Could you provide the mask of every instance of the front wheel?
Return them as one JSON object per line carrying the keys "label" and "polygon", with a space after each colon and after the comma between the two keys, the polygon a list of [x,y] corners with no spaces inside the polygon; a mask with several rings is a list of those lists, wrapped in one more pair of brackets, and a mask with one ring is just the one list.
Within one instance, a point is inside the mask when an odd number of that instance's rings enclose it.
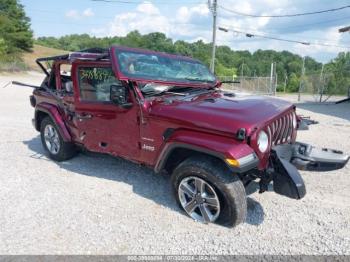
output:
{"label": "front wheel", "polygon": [[76,155],[77,151],[75,145],[69,142],[65,142],[59,132],[57,127],[50,117],[45,117],[41,123],[41,139],[43,146],[45,150],[48,154],[50,158],[56,161],[62,161],[67,160],[71,158]]}
{"label": "front wheel", "polygon": [[172,183],[176,199],[182,209],[191,217],[195,220],[204,223],[217,223],[226,226],[232,227],[245,221],[247,212],[247,205],[245,189],[242,182],[237,175],[231,174],[227,168],[220,160],[209,157],[192,157],[181,163],[174,171],[172,177]]}

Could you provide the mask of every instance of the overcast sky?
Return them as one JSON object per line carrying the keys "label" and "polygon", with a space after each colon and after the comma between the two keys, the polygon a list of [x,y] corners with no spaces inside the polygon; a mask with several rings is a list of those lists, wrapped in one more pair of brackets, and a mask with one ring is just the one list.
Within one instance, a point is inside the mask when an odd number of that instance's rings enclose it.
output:
{"label": "overcast sky", "polygon": [[[143,34],[157,31],[162,32],[175,40],[195,41],[201,39],[206,42],[211,42],[212,16],[206,0],[154,0],[150,1],[134,0],[127,0],[111,3],[86,0],[62,0],[58,1],[36,0],[21,0],[28,15],[32,20],[32,27],[36,37],[43,36],[60,36],[75,33],[86,33],[96,36],[124,36],[132,30],[137,30]],[[338,34],[338,29],[345,26],[350,26],[350,8],[337,11],[314,15],[284,18],[253,18],[237,15],[224,9],[229,9],[244,13],[264,15],[274,15],[300,13],[316,11],[341,7],[349,4],[349,0],[338,0],[334,1],[326,0],[247,0],[243,1],[231,0],[218,0],[218,26],[229,27],[240,31],[308,42],[350,47],[350,33]],[[287,50],[302,55],[308,55],[322,62],[326,62],[333,58],[341,51],[350,51],[350,48],[330,47],[312,45],[308,46],[297,44],[264,39],[256,37],[248,38],[244,35],[231,32],[218,31],[217,40],[217,45],[227,45],[236,50],[246,50],[253,51],[260,49]]]}

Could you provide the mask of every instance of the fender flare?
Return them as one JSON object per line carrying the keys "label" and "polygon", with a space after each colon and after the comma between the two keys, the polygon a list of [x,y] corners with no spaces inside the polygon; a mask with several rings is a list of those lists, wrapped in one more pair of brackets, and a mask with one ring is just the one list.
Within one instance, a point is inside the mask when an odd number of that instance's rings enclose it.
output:
{"label": "fender flare", "polygon": [[174,142],[167,145],[163,150],[158,158],[155,168],[155,172],[160,172],[165,166],[169,157],[174,150],[177,149],[189,149],[197,152],[206,154],[220,159],[224,161],[225,159],[224,155],[220,153],[197,146],[181,143]]}
{"label": "fender flare", "polygon": [[[243,173],[258,166],[259,160],[250,146],[234,139],[235,138],[224,137],[216,135],[184,130],[175,130],[168,139],[166,139],[165,143],[157,159],[154,169],[157,173],[164,169],[170,156],[175,149],[187,149],[212,156],[222,160],[230,170],[236,173]],[[252,153],[255,155],[255,161],[244,166],[238,167],[230,166],[226,161],[227,158],[231,158],[238,159]]]}
{"label": "fender flare", "polygon": [[48,114],[52,120],[56,125],[60,134],[65,142],[71,142],[72,138],[67,128],[57,107],[48,103],[41,103],[36,105],[35,112],[35,128],[40,132],[40,128],[38,120],[38,114],[41,112]]}

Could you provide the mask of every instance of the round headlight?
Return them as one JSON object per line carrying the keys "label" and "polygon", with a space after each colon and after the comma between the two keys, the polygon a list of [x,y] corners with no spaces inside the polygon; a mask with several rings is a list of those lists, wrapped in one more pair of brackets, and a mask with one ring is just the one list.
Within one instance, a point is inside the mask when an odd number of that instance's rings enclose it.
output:
{"label": "round headlight", "polygon": [[293,113],[293,118],[292,122],[293,126],[293,129],[296,129],[297,125],[297,120],[296,115],[297,114]]}
{"label": "round headlight", "polygon": [[259,135],[258,136],[258,140],[257,142],[259,150],[263,153],[268,149],[269,143],[268,135],[264,131],[260,131]]}

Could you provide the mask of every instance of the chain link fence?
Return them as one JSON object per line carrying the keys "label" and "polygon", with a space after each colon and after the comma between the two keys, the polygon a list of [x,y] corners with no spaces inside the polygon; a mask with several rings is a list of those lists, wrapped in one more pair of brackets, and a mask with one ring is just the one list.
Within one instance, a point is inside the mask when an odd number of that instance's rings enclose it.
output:
{"label": "chain link fence", "polygon": [[341,83],[335,80],[334,74],[330,73],[324,74],[313,74],[302,76],[300,80],[300,86],[298,94],[298,101],[303,102],[307,101],[310,102],[323,102],[336,101],[345,98],[349,96],[350,89],[345,83]]}
{"label": "chain link fence", "polygon": [[243,76],[235,78],[231,76],[221,76],[217,77],[223,82],[222,88],[226,90],[238,93],[254,94],[259,95],[275,95],[287,98],[294,102],[334,102],[345,98],[350,97],[350,88],[343,84],[336,81],[333,73],[326,73],[324,74],[313,74],[305,75],[300,78],[298,91],[295,93],[285,93],[287,82],[281,83],[278,84],[278,88],[279,92],[277,93],[277,77],[247,77]]}
{"label": "chain link fence", "polygon": [[246,93],[252,94],[267,95],[274,95],[276,92],[276,78],[274,77],[244,77],[246,76],[233,78],[232,76],[220,76],[218,77],[223,83],[222,88],[233,92]]}

